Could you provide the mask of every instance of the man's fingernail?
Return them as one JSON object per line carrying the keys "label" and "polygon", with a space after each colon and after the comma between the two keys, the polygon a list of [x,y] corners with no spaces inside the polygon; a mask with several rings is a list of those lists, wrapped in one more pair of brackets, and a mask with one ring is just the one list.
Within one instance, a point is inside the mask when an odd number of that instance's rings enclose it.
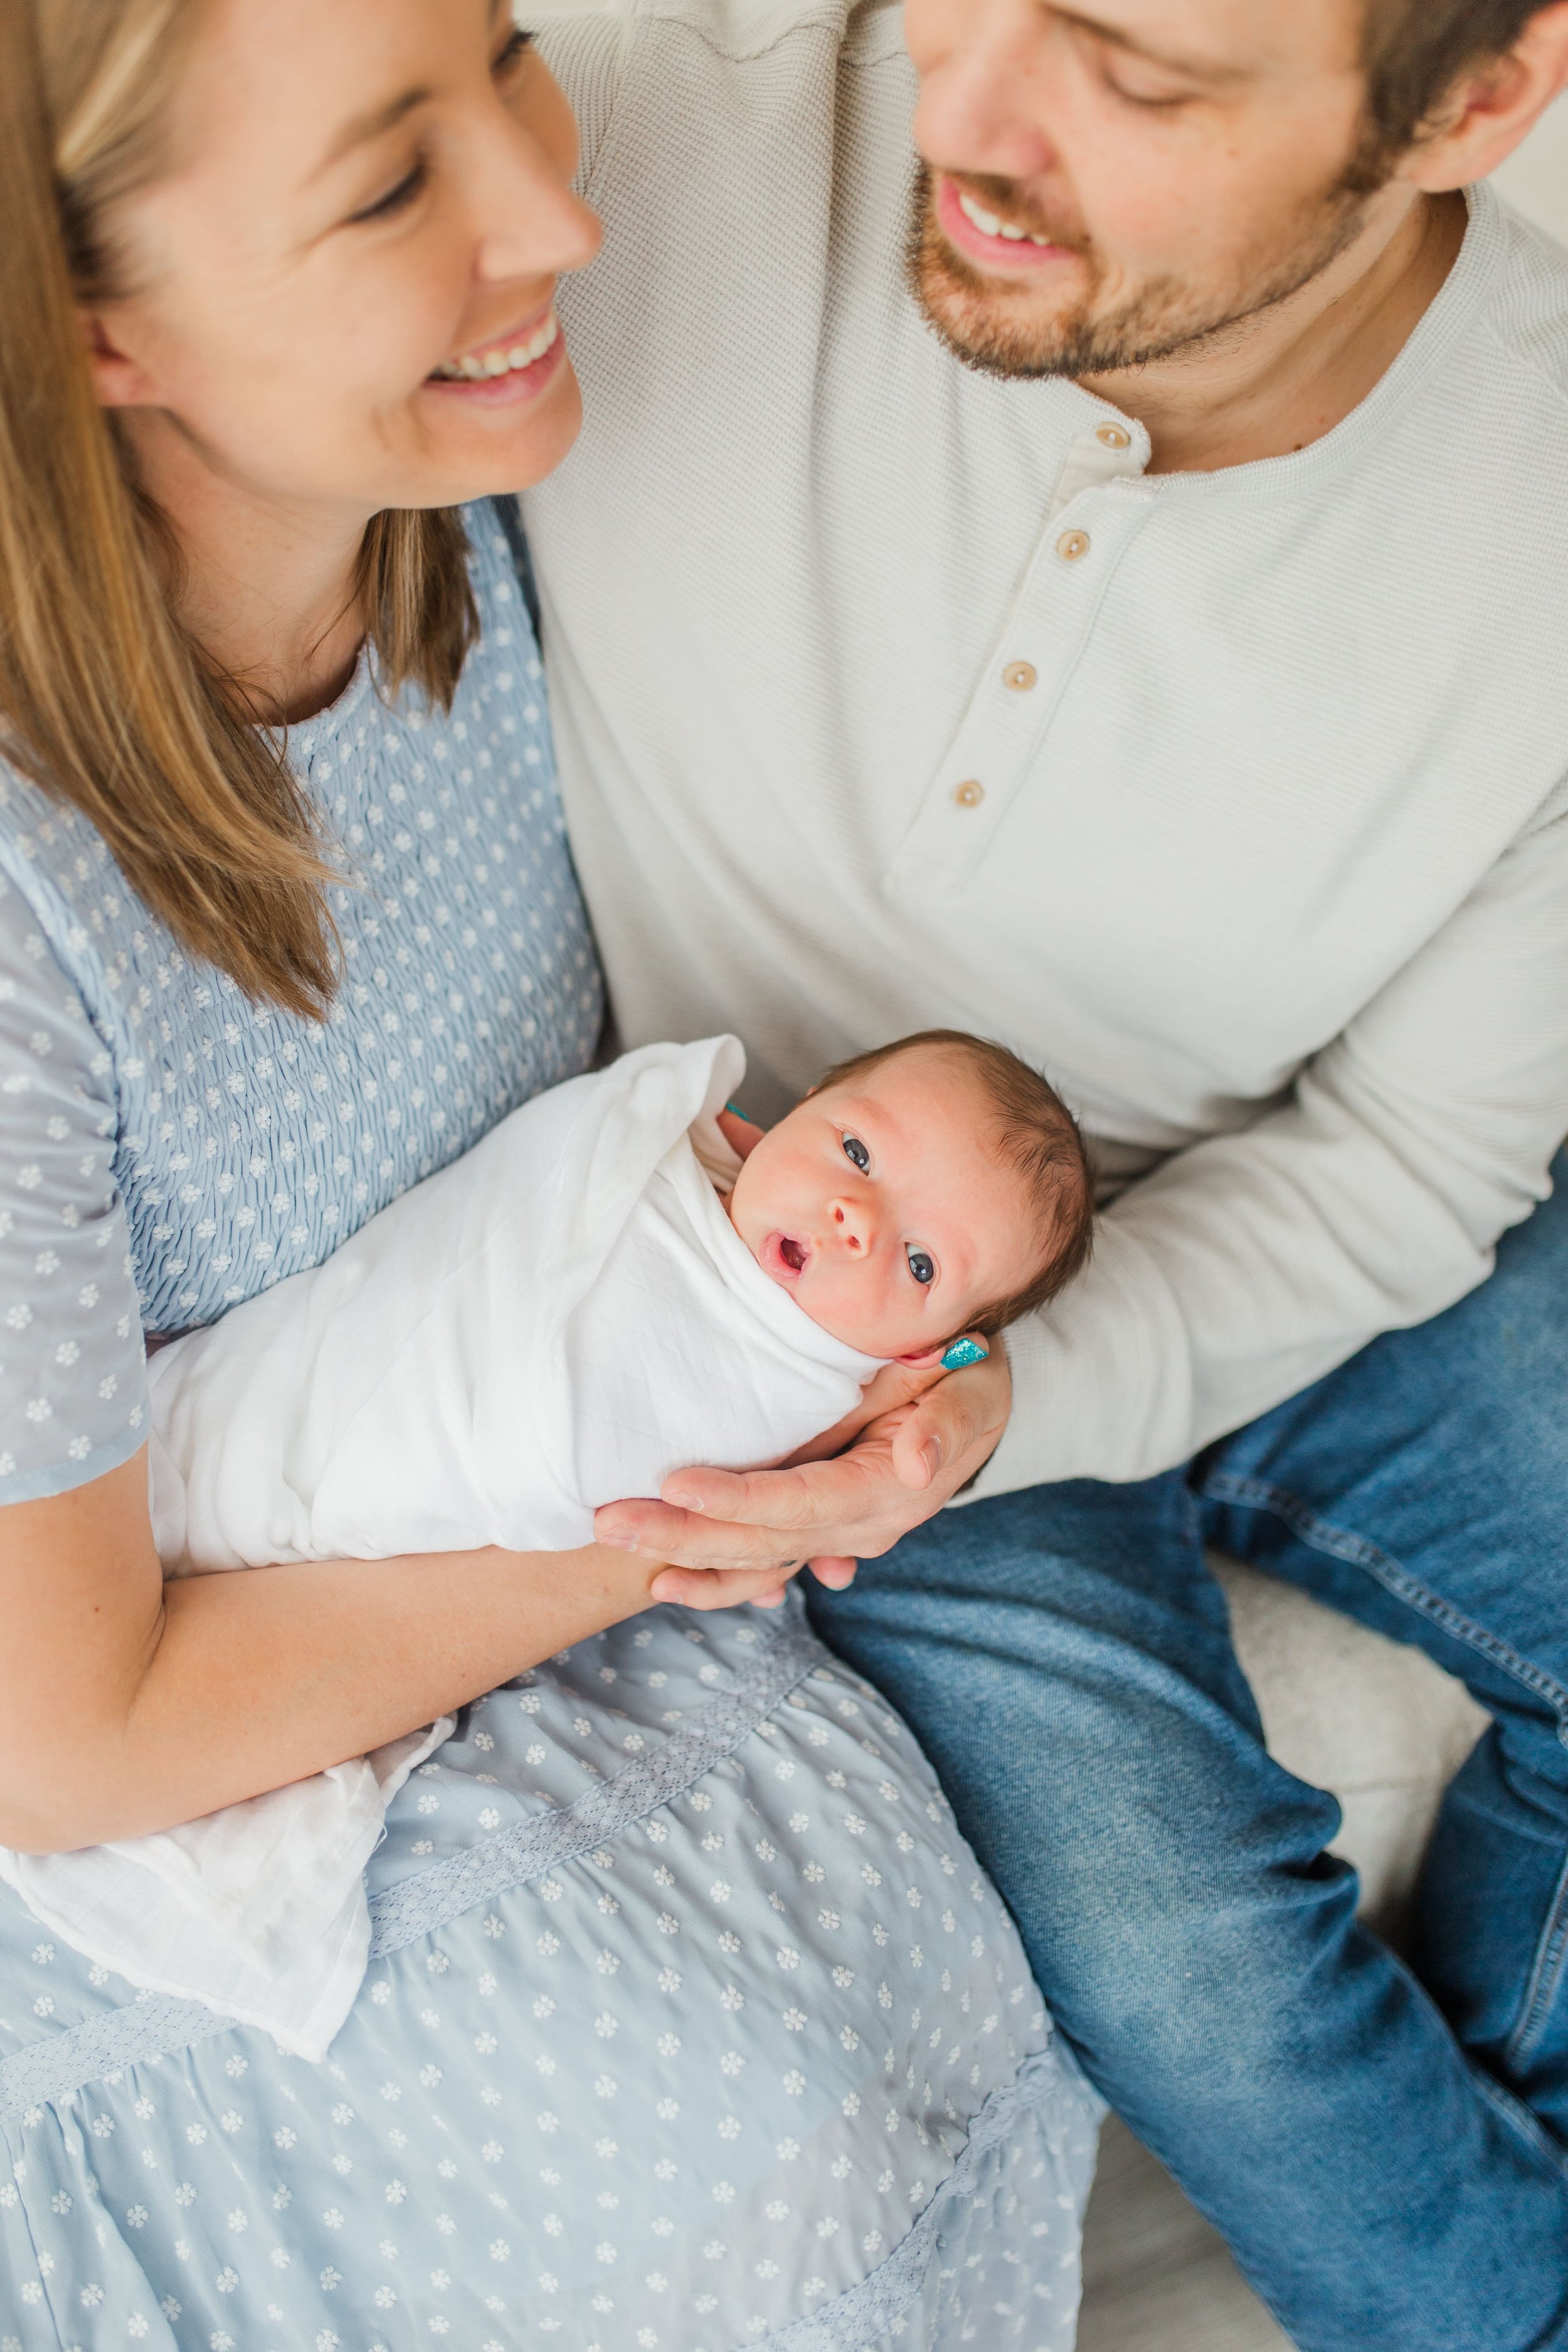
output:
{"label": "man's fingernail", "polygon": [[629,1533],[617,1530],[595,1530],[596,1539],[608,1548],[634,1550],[637,1549],[637,1538]]}
{"label": "man's fingernail", "polygon": [[942,1448],[940,1441],[933,1436],[926,1441],[921,1449],[921,1457],[926,1467],[929,1477],[934,1478],[941,1467],[942,1462]]}
{"label": "man's fingernail", "polygon": [[965,1337],[953,1342],[945,1351],[941,1359],[942,1368],[950,1370],[967,1367],[988,1359],[988,1350],[986,1346],[973,1339]]}

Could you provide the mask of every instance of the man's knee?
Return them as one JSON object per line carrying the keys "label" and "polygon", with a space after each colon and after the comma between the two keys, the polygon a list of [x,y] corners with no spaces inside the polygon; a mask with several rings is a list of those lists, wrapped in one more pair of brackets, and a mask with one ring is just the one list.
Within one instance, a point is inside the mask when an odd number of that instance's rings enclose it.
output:
{"label": "man's knee", "polygon": [[[1326,1855],[1306,1871],[1263,1871],[1233,1885],[1226,1901],[1214,1886],[1173,1896],[1168,1874],[1135,1894],[1120,1874],[1116,1900],[1087,1902],[1081,1885],[1041,1907],[1029,1953],[1047,2003],[1098,2085],[1121,2105],[1133,2085],[1145,2112],[1223,2113],[1287,2093],[1324,2021],[1317,2013],[1331,1984],[1354,2012],[1355,1951],[1371,1943],[1355,1921],[1356,1879],[1348,1866]],[[1349,2012],[1345,2024],[1353,2040],[1357,2030]]]}

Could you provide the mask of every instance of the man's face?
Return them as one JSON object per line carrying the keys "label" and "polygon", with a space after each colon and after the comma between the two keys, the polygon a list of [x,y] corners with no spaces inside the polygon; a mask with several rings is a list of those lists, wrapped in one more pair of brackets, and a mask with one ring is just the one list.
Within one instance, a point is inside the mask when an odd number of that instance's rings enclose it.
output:
{"label": "man's face", "polygon": [[906,39],[922,83],[914,131],[923,160],[911,260],[919,299],[959,357],[1000,374],[1089,376],[1167,356],[1254,315],[1309,282],[1355,237],[1370,200],[1352,184],[1364,94],[1359,58],[1363,0],[1084,0],[1081,10],[1037,0],[905,0]]}

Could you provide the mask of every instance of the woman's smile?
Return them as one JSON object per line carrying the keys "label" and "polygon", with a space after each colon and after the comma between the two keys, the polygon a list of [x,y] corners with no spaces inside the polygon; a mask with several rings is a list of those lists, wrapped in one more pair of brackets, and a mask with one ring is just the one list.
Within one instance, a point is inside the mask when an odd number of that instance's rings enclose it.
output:
{"label": "woman's smile", "polygon": [[542,314],[440,364],[425,382],[427,388],[490,404],[517,402],[536,396],[555,378],[565,357],[565,346],[553,306]]}

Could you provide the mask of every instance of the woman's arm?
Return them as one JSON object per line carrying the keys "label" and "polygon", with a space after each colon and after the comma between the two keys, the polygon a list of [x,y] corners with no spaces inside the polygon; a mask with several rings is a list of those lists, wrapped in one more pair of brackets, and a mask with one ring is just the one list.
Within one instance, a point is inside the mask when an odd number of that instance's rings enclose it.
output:
{"label": "woman's arm", "polygon": [[[481,1551],[369,1561],[331,1561],[163,1581],[149,1524],[145,1454],[66,1495],[0,1509],[0,1843],[43,1853],[158,1831],[321,1769],[423,1725],[571,1643],[646,1609],[658,1565],[596,1547],[563,1554]],[[776,1572],[747,1580],[756,1593],[777,1588]]]}

